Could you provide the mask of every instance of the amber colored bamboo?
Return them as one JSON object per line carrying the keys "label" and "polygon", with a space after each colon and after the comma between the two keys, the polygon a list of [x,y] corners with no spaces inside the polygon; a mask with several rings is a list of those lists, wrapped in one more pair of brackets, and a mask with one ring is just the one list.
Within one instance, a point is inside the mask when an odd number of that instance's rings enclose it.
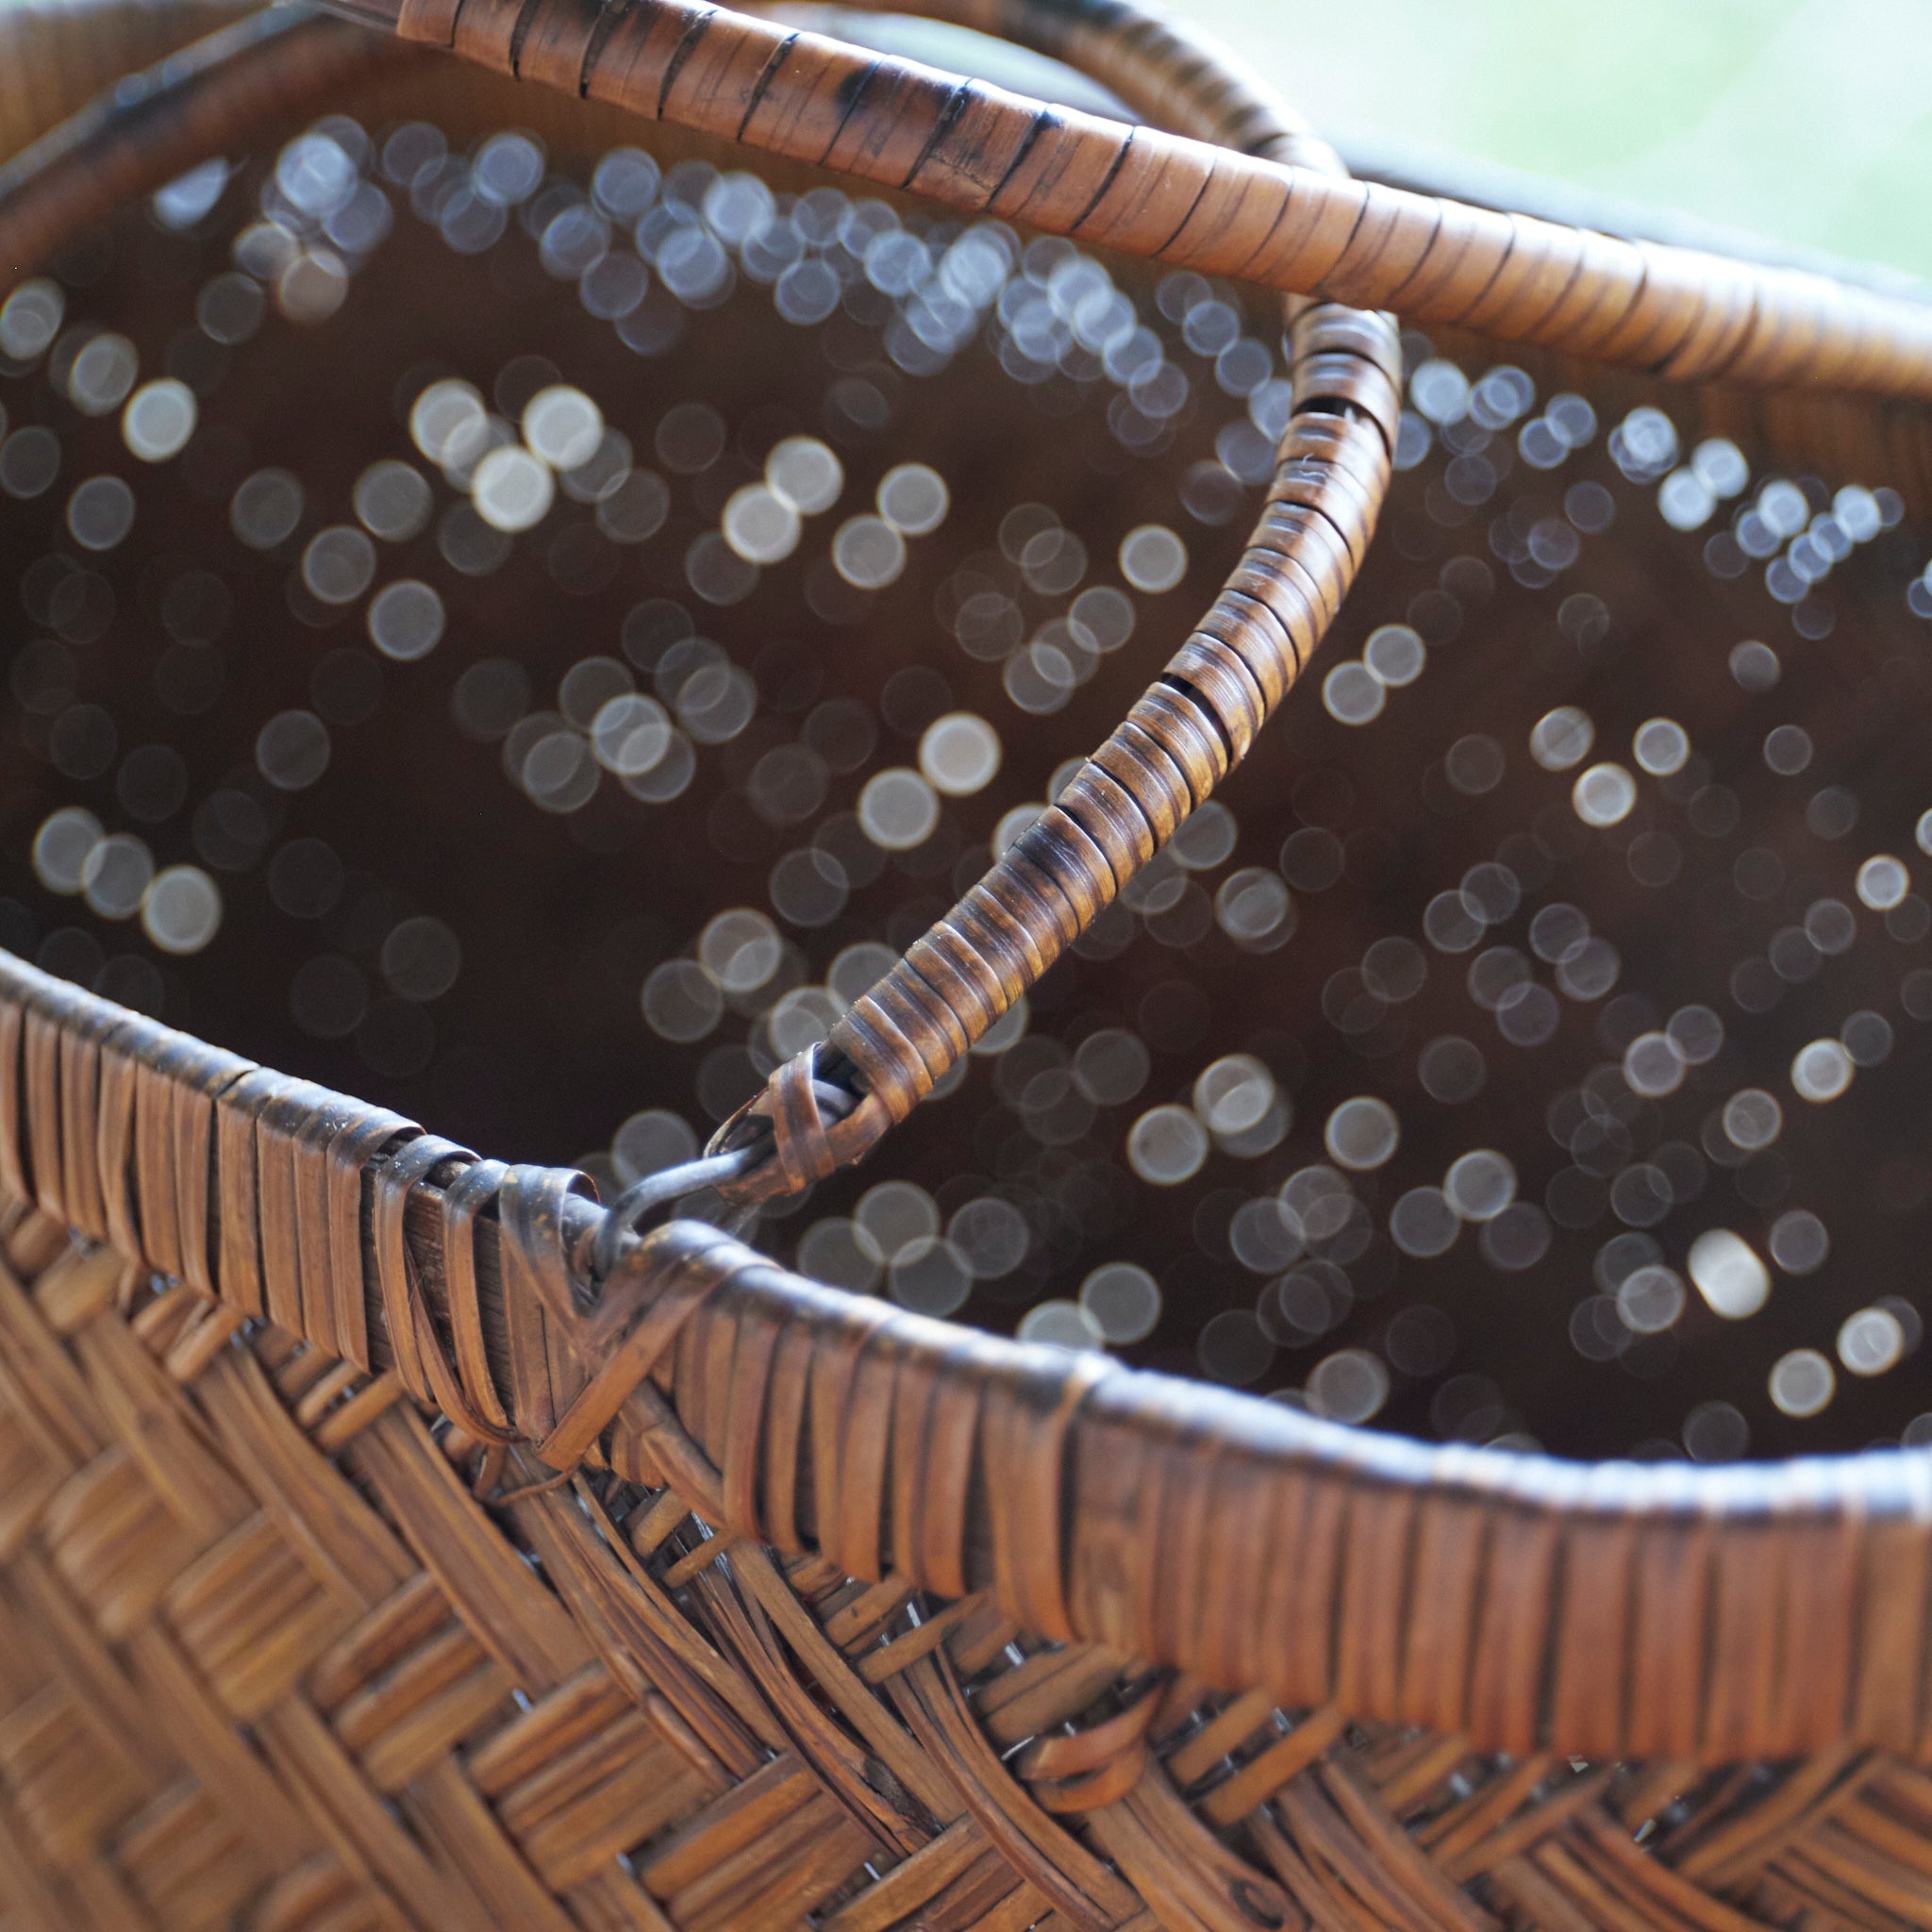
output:
{"label": "amber colored bamboo", "polygon": [[117,0],[15,0],[0,31],[0,168],[49,129],[123,80],[170,55],[188,41],[212,33],[245,8],[231,0],[175,0],[167,8],[129,7]]}
{"label": "amber colored bamboo", "polygon": [[[268,1072],[0,956],[0,1895],[23,1926],[483,1928],[1005,1932],[1038,1926],[1669,1929],[1926,1924],[1932,1890],[1932,1460],[1904,1452],[1723,1470],[1602,1465],[1399,1441],[1064,1352],[998,1341],[815,1286],[688,1222],[625,1245],[608,1280],[584,1278],[600,1212],[574,1173],[484,1161],[379,1109]],[[1278,482],[1243,625],[1203,625],[1124,741],[1178,812],[1305,651],[1257,616],[1289,583],[1309,631],[1369,535],[1386,417],[1383,330],[1330,308],[1297,319],[1296,392],[1330,403],[1297,425],[1319,503]],[[1166,88],[1173,116],[1248,113],[1258,95],[1112,5],[1081,12],[1086,59],[1141,109]],[[331,50],[346,86],[371,56],[337,28],[304,26],[232,57],[199,100],[297,102],[305,50]],[[190,97],[97,126],[119,192],[208,135]],[[82,212],[90,146],[54,144],[44,169]],[[1122,789],[1153,833],[1159,797]]]}
{"label": "amber colored bamboo", "polygon": [[244,1320],[261,1321],[454,1418],[464,1441],[527,1443],[541,1462],[670,1489],[719,1534],[823,1556],[841,1575],[957,1598],[984,1591],[1017,1628],[1177,1668],[1204,1688],[1431,1729],[1487,1748],[1710,1762],[1858,1745],[1914,1753],[1932,1727],[1925,1661],[1932,1547],[1932,1466],[1907,1451],[1706,1471],[1676,1465],[1578,1465],[1453,1444],[1433,1449],[1086,1357],[992,1339],[801,1280],[710,1228],[679,1222],[630,1243],[592,1301],[581,1290],[599,1211],[573,1171],[490,1163],[366,1104],[261,1070],[0,956],[0,1195],[105,1243],[234,1318],[186,1358],[199,1370]]}
{"label": "amber colored bamboo", "polygon": [[[1287,338],[1292,406],[1265,507],[1234,574],[1179,651],[1124,722],[980,881],[841,1018],[824,1047],[801,1053],[713,1141],[723,1149],[769,1131],[771,1156],[724,1191],[748,1202],[795,1191],[860,1158],[904,1117],[1089,926],[1241,758],[1318,647],[1366,553],[1388,486],[1401,392],[1400,353],[1391,318],[1290,298]],[[939,15],[1002,32],[1093,71],[1132,108],[1205,141],[1343,178],[1341,162],[1289,107],[1204,56],[1191,41],[1151,16],[1116,14],[1108,32],[1070,33],[1066,10],[1012,0],[994,21],[976,0],[949,0]],[[819,1103],[825,1083],[856,1090],[858,1104],[835,1119]]]}

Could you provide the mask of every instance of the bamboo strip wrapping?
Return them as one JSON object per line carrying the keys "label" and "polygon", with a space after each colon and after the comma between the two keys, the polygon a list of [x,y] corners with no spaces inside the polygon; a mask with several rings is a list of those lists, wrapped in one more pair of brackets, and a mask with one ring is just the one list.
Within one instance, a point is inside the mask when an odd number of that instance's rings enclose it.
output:
{"label": "bamboo strip wrapping", "polygon": [[[675,1223],[632,1244],[594,1303],[581,1301],[581,1271],[599,1215],[572,1172],[486,1164],[368,1106],[220,1061],[215,1111],[237,1131],[178,1138],[132,1159],[129,1083],[100,1077],[108,1058],[129,1054],[172,1094],[207,1092],[193,1043],[8,958],[0,979],[0,1089],[12,1096],[0,1158],[44,1196],[118,1195],[142,1263],[184,1192],[212,1199],[226,1241],[204,1288],[242,1315],[260,1313],[258,1280],[232,1257],[269,1247],[281,1208],[259,1176],[284,1128],[242,1103],[266,1079],[328,1132],[358,1196],[358,1242],[299,1239],[300,1293],[282,1326],[316,1339],[318,1308],[338,1324],[322,1346],[448,1413],[505,1418],[490,1434],[531,1444],[553,1468],[608,1467],[626,1479],[674,1487],[720,1531],[824,1551],[846,1574],[956,1593],[986,1590],[1020,1625],[1177,1667],[1209,1686],[1458,1732],[1476,1745],[1724,1761],[1853,1742],[1901,1747],[1932,1721],[1924,1595],[1932,1552],[1932,1466],[1910,1451],[1694,1472],[1666,1465],[1580,1467],[1536,1457],[1406,1443],[1089,1357],[986,1337],[799,1280],[711,1228]],[[413,1335],[399,1348],[391,1319],[413,1308]],[[80,1102],[91,1135],[58,1131]],[[30,1056],[20,1042],[43,1030],[50,1049]]]}

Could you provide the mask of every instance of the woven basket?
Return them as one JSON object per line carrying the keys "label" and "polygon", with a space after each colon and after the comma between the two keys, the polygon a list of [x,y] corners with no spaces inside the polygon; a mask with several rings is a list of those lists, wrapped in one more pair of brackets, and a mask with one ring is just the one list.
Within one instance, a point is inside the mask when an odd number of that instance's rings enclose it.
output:
{"label": "woven basket", "polygon": [[[935,1174],[960,1158],[930,1093],[1103,915],[1257,740],[1364,567],[1438,577],[1398,525],[1370,547],[1402,444],[1405,370],[1392,308],[1448,356],[1505,344],[1541,388],[1587,391],[1599,415],[1650,405],[1846,484],[1885,486],[1887,522],[1926,503],[1932,309],[1814,277],[1353,184],[1317,137],[1174,28],[1114,4],[935,7],[1070,62],[1152,125],[1135,130],[765,22],[676,0],[590,7],[355,0],[356,24],[245,19],[49,134],[60,113],[221,19],[213,9],[14,12],[0,26],[1,254],[11,284],[210,154],[267,151],[325,111],[435,116],[459,139],[514,120],[571,155],[654,132],[658,153],[760,149],[781,184],[841,178],[1290,297],[1290,406],[1260,520],[1226,583],[1163,674],[958,907],[720,1128],[705,1158],[598,1204],[576,1169],[502,1164],[0,954],[0,1899],[18,1926],[766,1928],[1483,1928],[1932,1927],[1932,1465],[1919,1449],[1701,1469],[1421,1444],[1061,1347],[1009,1341],[815,1284],[701,1219],[645,1220],[702,1186],[767,1215],[885,1142]],[[449,773],[425,767],[422,791],[371,808],[502,910],[501,1032],[529,1032],[536,1070],[569,1059],[573,906],[601,890],[594,849],[540,908],[560,938],[511,915],[547,855],[471,852]],[[611,1066],[589,1022],[559,1094],[518,1086],[499,1131],[560,1140],[587,1087],[621,1108],[637,1063]],[[1622,570],[1659,585],[1656,658],[1698,646],[1727,591],[1631,537]],[[1874,674],[1909,644],[1918,604],[1847,573],[1834,650]],[[197,1027],[232,1046],[272,1038],[281,995],[195,978]],[[340,469],[326,405],[264,387],[250,404]],[[92,285],[97,308],[136,313],[153,258],[130,242]],[[648,877],[702,907],[707,871],[657,853]],[[1846,762],[1868,741],[1830,714],[1828,679],[1807,720]],[[883,620],[852,643],[883,682],[901,635]],[[1848,1131],[1830,1179],[1852,1191],[1878,1156]],[[497,321],[483,300],[440,325],[487,341]],[[733,341],[700,337],[710,381],[733,379]],[[539,86],[391,44],[372,25]],[[1104,678],[1085,703],[1104,732],[1122,709]],[[414,755],[407,716],[380,749],[400,771]],[[1526,1080],[1491,1096],[1503,1113],[1546,1099]],[[1239,955],[1218,995],[1276,966]],[[1052,461],[1036,424],[1019,471]],[[1153,501],[1142,471],[1108,486]]]}

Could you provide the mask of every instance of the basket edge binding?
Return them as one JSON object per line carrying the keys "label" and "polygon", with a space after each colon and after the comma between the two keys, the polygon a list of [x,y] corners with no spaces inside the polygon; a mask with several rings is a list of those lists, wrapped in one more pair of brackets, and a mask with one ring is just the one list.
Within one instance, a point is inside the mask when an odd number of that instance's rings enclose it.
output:
{"label": "basket edge binding", "polygon": [[[1328,1701],[1519,1749],[1545,1737],[1573,1751],[1730,1758],[1856,1740],[1923,1752],[1932,1464],[1904,1453],[1701,1473],[1576,1466],[1494,1451],[1437,1450],[1311,1422],[1250,1399],[980,1337],[815,1288],[689,1224],[637,1243],[594,1309],[573,1292],[574,1263],[598,1217],[568,1171],[486,1168],[470,1189],[395,1186],[409,1124],[243,1063],[16,965],[0,991],[0,1186],[223,1304],[194,1345],[214,1349],[257,1313],[376,1369],[405,1364],[391,1332],[437,1340],[447,1321],[458,1360],[391,1385],[449,1410],[451,1388],[483,1423],[490,1391],[519,1437],[673,1484],[736,1533],[810,1541],[863,1576],[884,1567],[943,1594],[985,1583],[1036,1631],[1093,1637],[1241,1690],[1263,1683],[1295,1705]],[[535,1396],[538,1363],[573,1396],[561,1410]],[[1814,1682],[1778,1690],[1781,1659],[1803,1656]]]}
{"label": "basket edge binding", "polygon": [[1722,1469],[1597,1463],[1389,1438],[1095,1357],[989,1337],[805,1281],[700,1223],[674,1223],[627,1244],[597,1300],[583,1293],[581,1267],[601,1218],[575,1171],[485,1162],[384,1110],[260,1069],[0,955],[0,1195],[31,1206],[212,1303],[177,1346],[203,1359],[263,1319],[380,1377],[385,1401],[413,1396],[483,1440],[524,1441],[560,1474],[581,1466],[674,1491],[722,1536],[821,1553],[860,1580],[893,1579],[950,1598],[985,1589],[1024,1628],[1184,1670],[1217,1690],[1265,1689],[1284,1705],[1424,1725],[1487,1748],[1721,1762],[1859,1743],[1921,1757],[1926,1748],[1926,1594],[1932,1565],[1932,1457],[1907,1450]]}

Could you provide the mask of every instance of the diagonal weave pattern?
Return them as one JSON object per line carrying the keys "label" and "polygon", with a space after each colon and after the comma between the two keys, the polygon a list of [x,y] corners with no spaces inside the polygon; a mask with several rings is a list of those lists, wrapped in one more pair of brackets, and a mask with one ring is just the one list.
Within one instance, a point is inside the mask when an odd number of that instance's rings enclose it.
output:
{"label": "diagonal weave pattern", "polygon": [[[1772,1771],[1706,1772],[1680,1757],[1595,1765],[1541,1749],[1498,1756],[1458,1735],[1347,1721],[1340,1703],[1284,1710],[1267,1690],[1227,1696],[1101,1645],[1041,1642],[983,1592],[944,1601],[896,1571],[850,1580],[841,1562],[716,1531],[717,1508],[676,1487],[548,1471],[424,1418],[393,1370],[373,1374],[274,1324],[241,1317],[24,1204],[10,1183],[0,1223],[0,1890],[23,1926],[650,1928],[1107,1928],[1637,1926],[1735,1932],[1753,1924],[1924,1924],[1932,1779],[1892,1756],[1840,1747]],[[667,1413],[658,1444],[690,1441]]]}
{"label": "diagonal weave pattern", "polygon": [[[1921,1457],[1700,1477],[1414,1448],[931,1323],[803,1283],[706,1228],[681,1224],[629,1244],[593,1293],[585,1276],[599,1213],[572,1172],[484,1161],[393,1115],[176,1034],[0,956],[0,1893],[10,1924],[39,1926],[924,1928],[1693,1928],[1932,1926],[1932,1674],[1926,1659],[1932,1486]],[[1369,533],[1384,449],[1386,326],[1331,308],[1307,311],[1281,505],[1310,457],[1327,462],[1325,516],[1284,533],[1320,553],[1274,657],[1251,662],[1209,623],[1154,693],[1137,780],[1187,741],[1166,806],[1184,814],[1300,664]],[[654,78],[661,108],[713,16],[669,7],[463,12],[491,58],[609,73],[625,34],[681,25],[685,54]],[[1339,187],[1334,208],[1381,209],[1354,269],[1398,260],[1403,208]],[[1748,341],[1728,284],[1697,347],[1714,356]],[[144,176],[139,138],[125,177],[77,190],[64,220]],[[334,28],[314,39],[351,78],[370,57]],[[933,1068],[916,1045],[896,1074],[908,1107]],[[1353,468],[1369,508],[1335,520]],[[1310,142],[1288,156],[1309,179],[1325,164]],[[1383,299],[1374,276],[1324,291]],[[152,125],[160,147],[208,131]],[[1130,808],[1162,834],[1155,792]]]}

